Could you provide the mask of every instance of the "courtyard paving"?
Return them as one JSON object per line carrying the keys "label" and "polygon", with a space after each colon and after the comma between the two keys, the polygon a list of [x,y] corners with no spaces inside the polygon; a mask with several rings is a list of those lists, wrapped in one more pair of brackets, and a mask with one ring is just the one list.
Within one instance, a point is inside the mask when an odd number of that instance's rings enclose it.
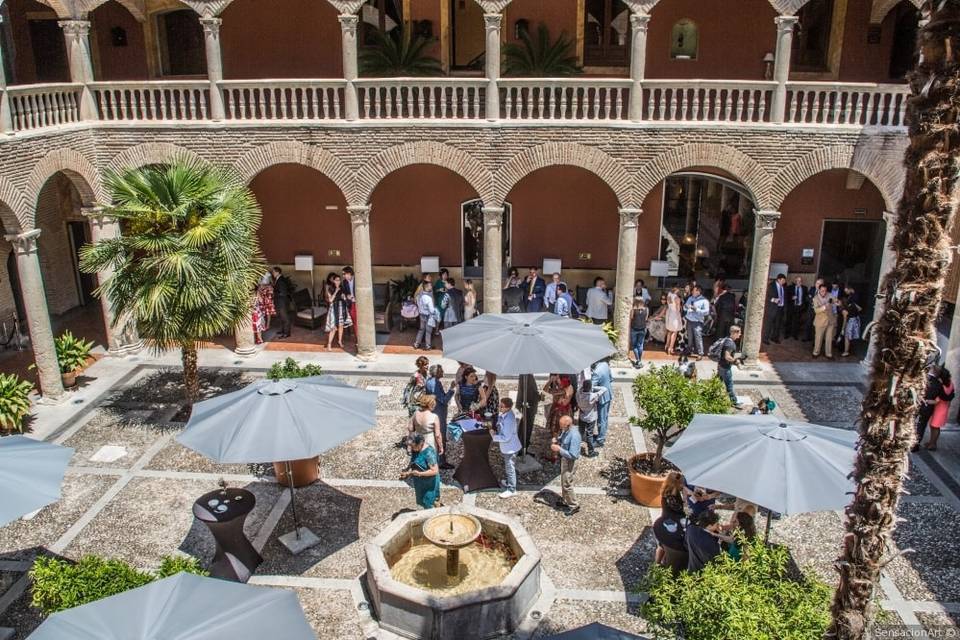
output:
{"label": "courtyard paving", "polygon": [[[87,554],[121,558],[141,568],[154,568],[166,554],[187,554],[209,563],[215,549],[210,534],[191,515],[192,502],[221,481],[253,491],[258,502],[246,522],[246,532],[265,558],[251,582],[295,590],[319,638],[392,638],[374,625],[358,578],[364,569],[363,546],[400,512],[416,508],[412,488],[397,479],[407,457],[393,445],[405,430],[406,416],[399,400],[413,357],[383,355],[376,364],[361,363],[344,354],[302,354],[350,384],[379,391],[378,424],[374,429],[321,456],[321,481],[297,492],[298,511],[304,523],[320,536],[320,544],[298,556],[290,556],[277,537],[293,528],[289,494],[277,487],[268,469],[250,465],[217,465],[174,442],[180,430],[180,380],[173,356],[102,359],[88,371],[89,383],[56,406],[38,406],[33,434],[75,448],[59,502],[0,529],[0,627],[14,627],[16,638],[25,638],[42,619],[29,607],[28,565],[39,552],[76,559]],[[464,495],[444,471],[443,503],[464,503],[508,514],[523,523],[541,552],[545,577],[542,597],[515,638],[538,638],[596,621],[639,634],[646,628],[636,609],[641,598],[636,587],[651,562],[655,545],[650,528],[657,512],[637,505],[629,497],[626,459],[646,446],[642,435],[627,422],[636,411],[629,393],[633,370],[618,370],[609,441],[598,458],[580,460],[576,482],[583,506],[579,515],[565,518],[554,506],[558,497],[559,467],[548,463],[538,472],[522,475],[519,496],[501,501],[493,491]],[[899,514],[901,519],[878,597],[889,624],[956,632],[960,616],[960,498],[952,456],[960,439],[956,432],[947,432],[940,453],[915,455]],[[852,429],[862,391],[862,373],[858,366],[795,364],[737,373],[738,393],[752,400],[773,397],[784,416]],[[831,512],[775,520],[771,539],[789,546],[795,562],[834,583],[833,563],[842,534],[842,515]],[[288,354],[264,352],[244,361],[221,349],[202,352],[204,395],[213,397],[262,377],[269,363]],[[532,449],[545,448],[541,414]],[[516,393],[516,381],[501,381],[501,393]],[[500,457],[494,451],[490,459],[495,472],[501,473]],[[459,446],[451,447],[451,462],[458,461]]]}

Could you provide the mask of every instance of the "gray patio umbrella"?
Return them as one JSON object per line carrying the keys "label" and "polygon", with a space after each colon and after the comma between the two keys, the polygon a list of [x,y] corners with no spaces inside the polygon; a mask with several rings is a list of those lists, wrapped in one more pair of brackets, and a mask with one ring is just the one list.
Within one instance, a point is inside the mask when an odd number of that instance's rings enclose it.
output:
{"label": "gray patio umbrella", "polygon": [[261,640],[265,638],[282,638],[286,640],[313,640],[316,636],[308,623],[295,593],[286,589],[253,586],[185,573],[180,574],[94,602],[53,614],[30,636],[31,640],[192,640]]}
{"label": "gray patio umbrella", "polygon": [[842,509],[848,502],[856,486],[849,476],[853,469],[858,433],[847,430],[791,421],[775,416],[711,415],[697,414],[672,447],[666,452],[665,457],[682,471],[688,483],[730,494],[785,515]]}
{"label": "gray patio umbrella", "polygon": [[4,496],[0,503],[0,527],[22,516],[59,500],[61,496],[61,487],[66,467],[75,450],[70,448],[18,435],[0,438],[0,485],[4,490]]}
{"label": "gray patio umbrella", "polygon": [[547,636],[546,640],[646,640],[644,636],[640,636],[635,634],[622,631],[597,622],[554,635]]}
{"label": "gray patio umbrella", "polygon": [[[284,462],[312,457],[336,447],[376,425],[377,392],[359,389],[325,375],[306,378],[256,381],[243,389],[194,404],[186,429],[176,438],[180,443],[219,463],[261,463]],[[296,536],[299,541],[300,530],[294,498],[293,478],[288,465],[287,474],[289,481]]]}
{"label": "gray patio umbrella", "polygon": [[565,373],[577,373],[596,362],[615,353],[615,349],[600,326],[589,324],[547,313],[522,313],[518,314],[485,314],[442,331],[444,356],[502,375]]}

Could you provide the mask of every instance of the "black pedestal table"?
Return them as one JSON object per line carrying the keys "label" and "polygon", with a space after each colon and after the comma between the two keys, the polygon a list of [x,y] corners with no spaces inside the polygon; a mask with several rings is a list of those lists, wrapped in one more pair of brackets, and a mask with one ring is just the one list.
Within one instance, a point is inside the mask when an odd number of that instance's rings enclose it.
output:
{"label": "black pedestal table", "polygon": [[463,457],[454,474],[453,478],[460,483],[463,488],[464,492],[469,492],[492,488],[499,488],[500,484],[489,465],[489,450],[493,439],[487,429],[483,428],[470,431],[465,431],[462,435],[463,449]]}
{"label": "black pedestal table", "polygon": [[255,505],[255,495],[249,491],[236,488],[228,488],[209,492],[197,499],[193,506],[193,514],[209,528],[216,542],[216,552],[209,570],[212,577],[246,583],[263,559],[244,534],[243,528],[246,518]]}

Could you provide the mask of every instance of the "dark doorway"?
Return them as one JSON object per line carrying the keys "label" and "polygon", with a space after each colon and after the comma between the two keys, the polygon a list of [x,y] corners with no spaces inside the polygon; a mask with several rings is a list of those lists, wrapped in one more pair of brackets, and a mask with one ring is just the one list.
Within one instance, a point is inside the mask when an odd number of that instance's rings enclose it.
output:
{"label": "dark doorway", "polygon": [[792,43],[792,65],[795,70],[804,71],[821,71],[828,70],[830,37],[832,28],[833,0],[811,0],[798,11],[798,21]]}
{"label": "dark doorway", "polygon": [[16,314],[21,324],[22,331],[26,333],[26,321],[25,308],[23,303],[15,253],[11,251],[7,259],[7,272],[9,279],[9,285],[11,289],[14,301]]}
{"label": "dark doorway", "polygon": [[[463,203],[462,208],[463,242],[463,273],[465,278],[480,278],[483,274],[483,203],[479,200],[474,200]],[[503,265],[505,269],[509,268],[511,261],[511,207],[508,202],[504,207],[504,216],[502,225]]]}
{"label": "dark doorway", "polygon": [[483,9],[474,0],[449,0],[451,4],[451,35],[450,39],[451,55],[451,68],[455,70],[472,71],[483,70],[485,62],[485,35]]}
{"label": "dark doorway", "polygon": [[584,64],[588,66],[625,66],[629,65],[630,14],[628,7],[620,0],[586,0],[584,26]]}
{"label": "dark doorway", "polygon": [[199,15],[191,9],[180,9],[157,15],[157,21],[161,55],[161,68],[163,76],[201,76],[206,74],[206,64],[204,35],[199,20]]}
{"label": "dark doorway", "polygon": [[890,79],[903,80],[908,72],[915,66],[917,60],[916,51],[916,40],[919,27],[920,13],[918,9],[909,2],[902,1],[893,10],[894,33],[889,72]]}
{"label": "dark doorway", "polygon": [[842,284],[849,284],[853,286],[864,309],[863,318],[872,318],[876,290],[882,256],[884,250],[885,222],[877,220],[853,220],[831,221],[823,222],[823,233],[821,247],[819,275],[829,281],[834,280]]}
{"label": "dark doorway", "polygon": [[70,82],[70,78],[64,33],[56,19],[36,19],[28,21],[30,38],[36,74],[36,83]]}
{"label": "dark doorway", "polygon": [[93,299],[93,293],[97,285],[93,274],[82,273],[79,268],[80,259],[79,252],[82,247],[89,242],[87,234],[87,223],[79,221],[72,221],[68,223],[68,228],[71,244],[71,254],[73,261],[76,276],[80,302],[80,306],[85,305]]}

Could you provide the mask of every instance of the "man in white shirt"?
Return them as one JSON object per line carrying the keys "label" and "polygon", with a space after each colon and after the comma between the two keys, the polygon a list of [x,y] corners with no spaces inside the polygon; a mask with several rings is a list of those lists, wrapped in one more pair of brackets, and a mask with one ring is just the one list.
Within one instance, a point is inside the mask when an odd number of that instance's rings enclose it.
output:
{"label": "man in white shirt", "polygon": [[415,350],[423,345],[426,350],[431,350],[433,328],[436,326],[436,309],[433,296],[432,288],[428,281],[424,280],[416,299],[419,313],[419,319],[420,323],[418,333],[413,346]]}
{"label": "man in white shirt", "polygon": [[588,290],[586,301],[586,315],[595,324],[603,324],[607,322],[609,314],[609,309],[613,304],[612,292],[607,291],[604,279],[598,276],[594,281],[594,287]]}
{"label": "man in white shirt", "polygon": [[505,479],[504,485],[505,490],[499,494],[499,498],[509,498],[515,496],[517,483],[516,472],[516,456],[522,446],[518,434],[517,420],[513,410],[513,400],[507,396],[500,399],[497,426],[490,429],[492,439],[499,444],[502,457],[504,461]]}
{"label": "man in white shirt", "polygon": [[548,312],[554,312],[558,297],[557,287],[561,282],[561,275],[555,272],[552,276],[552,280],[546,286],[544,297],[544,303]]}

